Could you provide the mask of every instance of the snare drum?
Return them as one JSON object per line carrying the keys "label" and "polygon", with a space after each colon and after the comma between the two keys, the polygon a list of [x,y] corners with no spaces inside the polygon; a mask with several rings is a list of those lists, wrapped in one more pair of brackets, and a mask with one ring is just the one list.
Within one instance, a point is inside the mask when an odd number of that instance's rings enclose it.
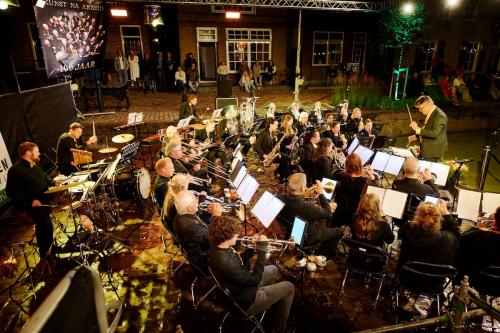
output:
{"label": "snare drum", "polygon": [[147,169],[143,168],[141,168],[137,173],[136,178],[136,182],[137,190],[138,194],[142,197],[142,199],[146,200],[150,197],[152,188],[151,181],[151,177]]}

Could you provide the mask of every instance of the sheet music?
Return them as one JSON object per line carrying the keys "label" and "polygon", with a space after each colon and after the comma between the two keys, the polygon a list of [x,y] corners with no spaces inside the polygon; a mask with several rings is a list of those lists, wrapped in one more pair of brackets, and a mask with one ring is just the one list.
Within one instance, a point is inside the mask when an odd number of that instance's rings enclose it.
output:
{"label": "sheet music", "polygon": [[321,183],[324,187],[327,183],[329,183],[333,184],[333,190],[331,193],[327,193],[325,189],[324,196],[327,198],[325,199],[331,200],[332,197],[335,190],[336,184],[337,182],[334,180],[327,178],[323,178],[321,182]]}
{"label": "sheet music", "polygon": [[189,118],[183,118],[185,119],[180,119],[177,125],[178,130],[180,128],[182,128],[188,126],[191,119]]}
{"label": "sheet music", "polygon": [[391,155],[387,153],[378,151],[380,152],[376,152],[376,154],[371,164],[372,168],[377,171],[383,172],[385,169]]}
{"label": "sheet music", "polygon": [[354,151],[360,158],[363,166],[371,157],[373,156],[374,152],[371,150],[363,146],[359,145],[358,146]]}
{"label": "sheet music", "polygon": [[237,193],[241,200],[245,205],[249,203],[257,190],[259,186],[259,184],[255,178],[251,176],[247,173],[237,190]]}
{"label": "sheet music", "polygon": [[395,218],[401,219],[403,215],[408,196],[408,194],[403,192],[395,191],[390,189],[386,189],[385,195],[382,204],[382,209],[385,215]]}
{"label": "sheet music", "polygon": [[134,123],[137,116],[137,113],[135,112],[131,112],[133,113],[129,113],[128,116],[127,120],[127,124],[130,125]]}
{"label": "sheet music", "polygon": [[383,201],[385,195],[385,191],[387,191],[383,188],[378,187],[369,185],[367,188],[366,193],[372,193],[376,194],[379,198],[380,202],[384,202]]}
{"label": "sheet music", "polygon": [[400,172],[405,160],[405,158],[395,155],[391,155],[385,168],[384,172],[392,175],[397,176]]}
{"label": "sheet music", "polygon": [[348,154],[351,154],[356,148],[359,145],[359,141],[357,137],[354,137],[353,141],[352,141],[347,150]]}
{"label": "sheet music", "polygon": [[432,162],[426,161],[424,160],[420,160],[419,163],[419,167],[420,167],[419,171],[421,172],[425,170],[425,169],[429,169],[430,170]]}
{"label": "sheet music", "polygon": [[283,208],[284,207],[284,203],[269,192],[265,191],[254,206],[251,211],[253,215],[257,217],[261,223],[266,228],[270,227],[269,226]]}
{"label": "sheet music", "polygon": [[241,152],[242,151],[237,151],[236,154],[236,158],[240,160],[241,161],[243,161],[243,156]]}
{"label": "sheet music", "polygon": [[407,158],[410,157],[414,157],[414,156],[409,149],[400,148],[396,147],[390,147],[391,151],[396,155]]}
{"label": "sheet music", "polygon": [[437,178],[436,177],[435,183],[441,186],[445,186],[447,181],[450,168],[450,166],[445,164],[437,163],[431,163],[430,172],[436,174]]}
{"label": "sheet music", "polygon": [[500,193],[496,193],[484,192],[482,198],[482,207],[481,211],[490,214],[494,214],[496,210],[500,205]]}
{"label": "sheet music", "polygon": [[479,214],[481,199],[481,192],[460,189],[458,201],[457,206],[457,213],[459,218],[468,219],[466,220],[476,221]]}
{"label": "sheet music", "polygon": [[246,167],[242,165],[235,178],[234,182],[233,182],[235,187],[238,188],[240,185],[242,181],[247,173],[247,171]]}
{"label": "sheet music", "polygon": [[[239,162],[241,162],[238,158],[234,158],[231,164],[231,173],[236,169],[234,168],[238,165],[238,161]],[[231,180],[234,181],[234,178],[237,176],[235,175],[233,176],[235,177],[231,176]],[[241,167],[241,163],[240,163],[240,167]],[[239,167],[238,170],[239,172]]]}

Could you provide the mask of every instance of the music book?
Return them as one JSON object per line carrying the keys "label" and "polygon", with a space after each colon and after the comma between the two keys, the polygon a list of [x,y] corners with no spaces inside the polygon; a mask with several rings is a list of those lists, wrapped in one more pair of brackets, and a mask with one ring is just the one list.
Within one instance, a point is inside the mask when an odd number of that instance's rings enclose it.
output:
{"label": "music book", "polygon": [[371,165],[374,170],[387,173],[392,175],[397,176],[400,172],[405,160],[405,158],[395,155],[391,155],[387,153],[380,151],[376,153]]}
{"label": "music book", "polygon": [[484,212],[490,214],[494,214],[496,210],[500,205],[500,193],[495,193],[485,192],[483,193],[482,202],[482,212]]}
{"label": "music book", "polygon": [[477,221],[480,209],[481,199],[481,192],[469,190],[461,189],[460,188],[457,206],[457,210],[456,211],[459,218],[466,219],[472,221]]}
{"label": "music book", "polygon": [[408,149],[401,148],[395,147],[390,147],[390,151],[391,150],[393,154],[406,158],[413,157],[415,157],[412,152]]}
{"label": "music book", "polygon": [[237,188],[239,187],[243,179],[247,173],[247,171],[246,167],[242,165],[235,178],[233,182],[234,186]]}
{"label": "music book", "polygon": [[189,118],[183,118],[185,119],[180,119],[176,127],[179,129],[180,128],[182,128],[188,126],[191,119]]}
{"label": "music book", "polygon": [[348,154],[350,154],[356,149],[359,144],[359,141],[357,137],[354,137],[353,141],[351,143],[348,147],[347,150]]}
{"label": "music book", "polygon": [[370,160],[374,153],[374,151],[370,150],[370,149],[360,145],[358,145],[354,151],[360,158],[363,166],[364,165]]}
{"label": "music book", "polygon": [[128,125],[132,125],[136,123],[140,123],[143,122],[143,116],[144,116],[142,112],[138,113],[137,112],[133,112],[128,114],[127,123]]}
{"label": "music book", "polygon": [[332,197],[337,183],[336,181],[328,178],[324,178],[321,180],[321,184],[325,187],[328,183],[328,186],[333,186],[333,190],[331,192],[329,191],[324,190],[324,197],[325,195],[326,199],[331,200]]}
{"label": "music book", "polygon": [[269,226],[283,208],[285,204],[268,191],[265,191],[256,203],[252,209],[251,212],[261,223],[266,228],[270,227]]}
{"label": "music book", "polygon": [[240,185],[237,189],[237,193],[241,200],[243,204],[247,205],[251,200],[253,196],[257,190],[259,186],[259,184],[256,179],[247,173],[246,174],[242,181]]}
{"label": "music book", "polygon": [[435,182],[436,184],[441,186],[445,186],[447,181],[450,169],[450,166],[446,164],[426,161],[422,159],[419,163],[420,167],[420,171],[423,171],[425,169],[429,169],[431,173],[435,175],[436,177]]}
{"label": "music book", "polygon": [[394,218],[401,219],[403,215],[408,196],[408,194],[390,189],[386,189],[368,185],[366,193],[372,193],[377,194],[379,198],[381,203],[381,208],[386,216],[390,216]]}
{"label": "music book", "polygon": [[221,108],[213,110],[212,116],[211,118],[213,119],[220,118],[222,110],[224,109]]}

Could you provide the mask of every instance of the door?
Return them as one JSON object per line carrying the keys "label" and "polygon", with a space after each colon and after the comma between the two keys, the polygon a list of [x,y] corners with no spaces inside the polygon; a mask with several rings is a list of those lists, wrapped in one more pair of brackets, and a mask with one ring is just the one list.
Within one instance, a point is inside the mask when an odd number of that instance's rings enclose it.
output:
{"label": "door", "polygon": [[200,42],[198,46],[199,54],[199,59],[200,81],[216,81],[217,60],[216,47],[216,42]]}

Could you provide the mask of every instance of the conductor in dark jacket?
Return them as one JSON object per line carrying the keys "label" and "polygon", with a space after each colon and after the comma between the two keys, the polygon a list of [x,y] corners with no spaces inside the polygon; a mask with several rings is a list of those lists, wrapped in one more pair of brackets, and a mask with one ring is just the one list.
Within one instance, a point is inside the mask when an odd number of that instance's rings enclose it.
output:
{"label": "conductor in dark jacket", "polygon": [[415,102],[415,107],[426,117],[425,119],[424,126],[420,127],[415,121],[410,122],[410,127],[415,131],[415,135],[412,135],[407,139],[411,142],[419,139],[421,148],[421,157],[426,160],[437,161],[443,158],[448,146],[447,137],[447,124],[448,120],[446,114],[434,104],[433,100],[428,96],[425,95],[418,98]]}
{"label": "conductor in dark jacket", "polygon": [[210,255],[210,266],[213,273],[223,287],[228,289],[235,300],[249,315],[256,315],[272,307],[273,311],[273,332],[285,332],[290,309],[294,296],[294,285],[288,281],[276,282],[279,277],[277,266],[272,265],[265,266],[266,255],[268,247],[268,241],[265,235],[256,236],[256,244],[257,260],[252,272],[249,267],[249,260],[256,252],[251,248],[239,255],[234,248],[241,229],[240,222],[234,217],[225,216],[214,218],[209,227]]}
{"label": "conductor in dark jacket", "polygon": [[44,192],[54,183],[37,164],[40,160],[40,153],[37,145],[30,142],[25,142],[19,145],[18,152],[19,158],[8,171],[6,189],[7,194],[18,208],[27,213],[36,224],[35,231],[36,238],[41,258],[45,257],[49,250],[53,240],[53,228],[50,216],[50,208],[41,205],[46,205],[50,203]]}
{"label": "conductor in dark jacket", "polygon": [[[175,200],[175,206],[178,214],[174,217],[173,227],[174,233],[179,241],[180,245],[185,251],[189,257],[189,261],[196,265],[202,272],[208,272],[208,253],[209,249],[208,236],[208,227],[206,223],[199,218],[197,214],[198,208],[198,200],[191,191],[180,191]],[[212,205],[212,215],[220,216],[221,212],[220,205]]]}
{"label": "conductor in dark jacket", "polygon": [[267,156],[273,149],[275,144],[275,136],[274,134],[278,127],[278,121],[273,118],[267,118],[265,128],[259,135],[256,142],[253,147],[254,151],[259,155],[260,160],[264,160]]}

